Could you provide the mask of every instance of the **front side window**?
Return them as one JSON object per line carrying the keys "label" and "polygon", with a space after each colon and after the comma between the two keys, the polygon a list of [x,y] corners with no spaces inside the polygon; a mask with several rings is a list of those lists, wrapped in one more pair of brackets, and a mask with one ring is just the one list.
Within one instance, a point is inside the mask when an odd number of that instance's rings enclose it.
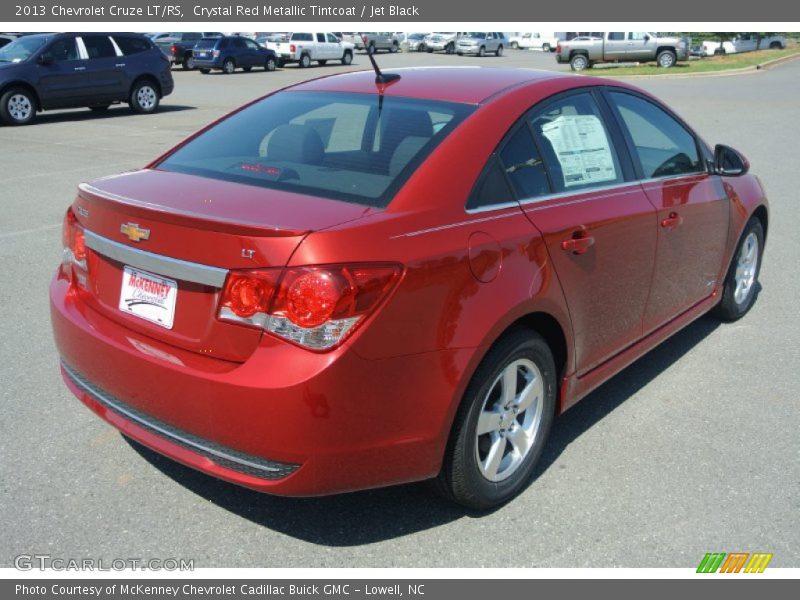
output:
{"label": "front side window", "polygon": [[279,93],[264,99],[230,116],[178,149],[159,164],[157,168],[257,186],[338,199],[378,207],[386,206],[411,173],[452,130],[475,109],[471,105],[385,96],[380,103],[377,95],[293,91]]}
{"label": "front side window", "polygon": [[647,37],[647,33],[643,32],[629,32],[628,37],[629,40],[633,40],[642,41]]}
{"label": "front side window", "polygon": [[79,57],[75,39],[72,36],[67,38],[62,38],[53,43],[47,50],[46,52],[55,62],[64,61],[78,60]]}
{"label": "front side window", "polygon": [[704,165],[700,159],[695,138],[683,125],[666,112],[651,102],[628,93],[612,92],[608,95],[616,107],[629,134],[645,178],[651,178],[704,172]]}
{"label": "front side window", "polygon": [[617,154],[598,107],[590,93],[578,93],[556,101],[533,113],[529,120],[536,141],[549,172],[555,192],[569,191],[621,183],[624,178]]}
{"label": "front side window", "polygon": [[[5,63],[9,62],[14,63],[21,62],[28,59],[31,55],[44,45],[49,40],[45,37],[41,36],[28,36],[17,39],[0,49],[0,63]],[[73,37],[72,39],[73,51],[75,45]]]}
{"label": "front side window", "polygon": [[249,39],[245,39],[244,41],[247,47],[248,48],[252,50],[257,50],[261,47],[255,42]]}
{"label": "front side window", "polygon": [[327,33],[329,34],[326,34],[328,43],[338,43],[338,39],[333,34]]}

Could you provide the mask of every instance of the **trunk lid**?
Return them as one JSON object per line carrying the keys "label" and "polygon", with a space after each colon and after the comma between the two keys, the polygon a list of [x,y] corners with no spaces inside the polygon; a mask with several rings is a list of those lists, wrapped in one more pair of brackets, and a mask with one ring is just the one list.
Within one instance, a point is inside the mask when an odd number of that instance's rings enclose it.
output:
{"label": "trunk lid", "polygon": [[[233,361],[243,362],[253,352],[261,336],[261,331],[215,319],[223,282],[228,270],[283,267],[307,234],[356,219],[375,210],[361,205],[177,173],[147,169],[82,184],[72,209],[86,233],[88,275],[83,296],[91,307],[125,327],[183,349]],[[153,302],[152,294],[165,296],[163,306]],[[169,316],[149,320],[142,313]]]}

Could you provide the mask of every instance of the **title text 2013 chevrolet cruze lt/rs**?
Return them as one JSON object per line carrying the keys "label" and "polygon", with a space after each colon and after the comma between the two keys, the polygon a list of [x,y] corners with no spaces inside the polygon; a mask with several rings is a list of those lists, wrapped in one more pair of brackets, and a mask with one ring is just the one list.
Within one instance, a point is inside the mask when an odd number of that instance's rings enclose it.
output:
{"label": "title text 2013 chevrolet cruze lt/rs", "polygon": [[511,498],[527,484],[557,415],[676,331],[709,311],[728,321],[742,317],[753,305],[768,223],[767,201],[745,158],[726,145],[711,149],[686,123],[653,97],[627,84],[527,69],[400,69],[390,77],[358,72],[309,81],[259,99],[197,133],[143,169],[83,184],[64,221],[64,257],[51,285],[52,322],[65,382],[82,402],[129,437],[180,462],[220,478],[261,491],[285,495],[318,495],[434,478],[449,497],[470,507],[490,507]]}

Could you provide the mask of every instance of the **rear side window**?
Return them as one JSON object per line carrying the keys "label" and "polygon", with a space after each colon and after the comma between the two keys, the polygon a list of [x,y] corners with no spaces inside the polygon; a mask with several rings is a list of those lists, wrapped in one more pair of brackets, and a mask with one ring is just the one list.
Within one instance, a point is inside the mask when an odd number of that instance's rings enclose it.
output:
{"label": "rear side window", "polygon": [[313,41],[312,33],[293,33],[290,41]]}
{"label": "rear side window", "polygon": [[607,39],[610,41],[623,41],[625,38],[625,33],[623,32],[610,32]]}
{"label": "rear side window", "polygon": [[325,35],[322,33],[318,33],[316,34],[317,42],[322,42],[323,44],[326,40],[325,39]]}
{"label": "rear side window", "polygon": [[587,93],[578,93],[555,101],[532,115],[529,121],[537,144],[549,173],[555,192],[570,191],[619,183],[624,180],[617,154],[600,112],[592,96]]}
{"label": "rear side window", "polygon": [[120,49],[124,55],[131,55],[143,52],[149,50],[151,46],[150,42],[145,38],[121,36],[114,36],[114,39]]}
{"label": "rear side window", "polygon": [[487,166],[485,171],[469,200],[466,206],[467,210],[472,210],[484,207],[500,205],[516,201],[507,179],[503,172],[503,168],[494,157]]}
{"label": "rear side window", "polygon": [[187,33],[183,33],[181,38],[183,42],[195,41],[199,40],[204,36],[199,32],[191,32]]}
{"label": "rear side window", "polygon": [[86,36],[81,36],[88,55],[89,59],[107,58],[116,56],[116,52],[112,43],[108,36],[90,35]]}
{"label": "rear side window", "polygon": [[651,102],[627,93],[611,92],[609,96],[619,113],[632,141],[645,178],[651,178],[695,173],[704,171],[704,167],[700,159],[695,138],[683,125],[663,110]]}
{"label": "rear side window", "polygon": [[501,162],[504,170],[511,182],[517,195],[521,199],[527,199],[546,194],[551,191],[543,163],[535,146],[528,126],[523,126],[514,134],[504,146],[500,153]]}
{"label": "rear side window", "polygon": [[158,165],[160,169],[343,200],[378,207],[386,206],[413,171],[450,132],[475,109],[471,105],[385,96],[379,104],[377,95],[297,91],[279,93],[268,97],[232,115],[178,149]]}

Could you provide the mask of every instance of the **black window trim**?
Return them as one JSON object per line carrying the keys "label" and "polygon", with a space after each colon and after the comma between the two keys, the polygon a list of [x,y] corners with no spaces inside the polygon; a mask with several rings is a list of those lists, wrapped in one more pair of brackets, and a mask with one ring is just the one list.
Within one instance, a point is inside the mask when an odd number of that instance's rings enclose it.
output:
{"label": "black window trim", "polygon": [[[465,211],[469,214],[505,209],[515,206],[521,208],[526,205],[574,195],[586,192],[600,192],[615,188],[627,186],[641,180],[635,170],[635,164],[617,118],[609,109],[608,102],[602,93],[606,86],[594,86],[579,87],[557,93],[541,100],[524,112],[518,120],[511,125],[487,160],[470,192],[464,205]],[[546,162],[542,162],[550,187],[550,193],[528,198],[519,197],[507,173],[502,169],[508,185],[517,201],[485,205],[473,208],[467,208],[479,192],[491,166],[496,163],[502,164],[499,155],[520,128],[526,126],[540,158],[542,153],[530,124],[530,116],[570,96],[587,93],[593,98],[617,156],[624,180],[610,184],[574,190],[554,191],[550,170]]]}
{"label": "black window trim", "polygon": [[[616,125],[624,139],[624,143],[634,167],[637,180],[641,182],[657,181],[695,176],[702,173],[713,174],[712,167],[712,155],[711,151],[699,135],[678,115],[664,104],[634,90],[615,86],[603,86],[599,91],[604,103],[615,121]],[[699,159],[703,160],[705,169],[695,172],[676,175],[665,175],[657,177],[645,177],[643,169],[632,138],[616,105],[609,94],[620,93],[627,94],[646,102],[660,109],[677,122],[694,140]]]}

